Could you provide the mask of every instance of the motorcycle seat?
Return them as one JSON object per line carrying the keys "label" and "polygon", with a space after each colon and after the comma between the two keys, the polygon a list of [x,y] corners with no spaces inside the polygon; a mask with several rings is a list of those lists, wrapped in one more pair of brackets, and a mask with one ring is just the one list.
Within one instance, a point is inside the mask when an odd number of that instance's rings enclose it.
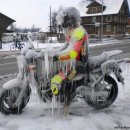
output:
{"label": "motorcycle seat", "polygon": [[98,67],[103,63],[106,61],[107,61],[108,57],[108,55],[104,53],[100,54],[102,55],[95,56],[88,58],[89,69],[90,68],[92,69]]}

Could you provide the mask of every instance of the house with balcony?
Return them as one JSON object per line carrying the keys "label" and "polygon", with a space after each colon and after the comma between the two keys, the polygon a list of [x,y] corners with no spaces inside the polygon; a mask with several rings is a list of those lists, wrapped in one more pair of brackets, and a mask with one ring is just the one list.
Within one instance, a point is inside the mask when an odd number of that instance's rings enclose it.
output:
{"label": "house with balcony", "polygon": [[126,34],[126,28],[128,24],[129,12],[129,8],[127,0],[94,0],[90,2],[89,3],[86,7],[86,10],[83,12],[81,12],[82,24],[85,27],[89,34],[95,34],[99,36],[101,36],[101,34],[109,36],[109,35],[113,35],[113,36],[117,35],[121,35]]}

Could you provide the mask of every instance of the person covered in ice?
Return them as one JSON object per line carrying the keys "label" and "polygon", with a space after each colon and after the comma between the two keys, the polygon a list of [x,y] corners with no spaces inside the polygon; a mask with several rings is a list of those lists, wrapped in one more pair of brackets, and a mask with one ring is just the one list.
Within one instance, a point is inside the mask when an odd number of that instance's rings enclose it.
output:
{"label": "person covered in ice", "polygon": [[[51,80],[51,88],[52,92],[54,95],[58,95],[60,90],[62,86],[61,84],[65,81],[71,80],[76,74],[80,72],[84,72],[85,71],[84,67],[85,68],[88,58],[88,35],[86,31],[82,25],[81,24],[81,20],[79,11],[75,8],[74,7],[70,7],[59,11],[59,12],[56,18],[58,25],[62,25],[61,26],[64,30],[66,42],[65,46],[54,56],[54,61],[59,61],[62,67],[60,68],[59,73],[54,76]],[[64,64],[67,64],[67,66],[63,67]]]}

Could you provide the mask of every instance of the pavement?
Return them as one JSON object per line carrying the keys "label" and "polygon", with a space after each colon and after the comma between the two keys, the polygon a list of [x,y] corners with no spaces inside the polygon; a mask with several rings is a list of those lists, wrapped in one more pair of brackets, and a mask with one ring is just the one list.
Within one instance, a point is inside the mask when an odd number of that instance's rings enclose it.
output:
{"label": "pavement", "polygon": [[0,51],[0,58],[2,58],[12,55],[16,55],[20,54],[20,51]]}

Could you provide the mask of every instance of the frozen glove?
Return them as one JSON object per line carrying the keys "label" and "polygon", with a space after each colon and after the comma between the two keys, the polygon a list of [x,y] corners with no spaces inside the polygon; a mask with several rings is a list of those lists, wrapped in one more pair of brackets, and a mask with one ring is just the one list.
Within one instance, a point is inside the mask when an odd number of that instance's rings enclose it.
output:
{"label": "frozen glove", "polygon": [[58,61],[59,59],[59,57],[58,56],[54,56],[53,59],[53,61]]}

